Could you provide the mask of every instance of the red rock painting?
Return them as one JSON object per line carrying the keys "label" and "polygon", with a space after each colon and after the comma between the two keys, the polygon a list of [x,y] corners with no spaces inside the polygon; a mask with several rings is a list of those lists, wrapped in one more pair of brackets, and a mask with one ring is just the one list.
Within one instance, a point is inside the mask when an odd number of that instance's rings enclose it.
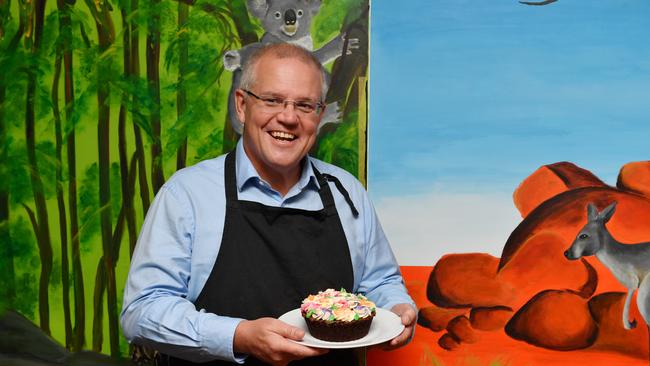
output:
{"label": "red rock painting", "polygon": [[569,261],[563,255],[587,220],[586,206],[591,202],[600,210],[617,201],[616,213],[607,224],[607,229],[619,242],[632,243],[650,241],[650,161],[627,163],[620,171],[616,187],[607,185],[589,171],[566,161],[541,167],[522,182],[513,194],[514,203],[523,218],[505,242],[500,259],[486,253],[446,254],[432,267],[403,267],[406,285],[420,308],[415,340],[404,349],[389,354],[373,348],[368,355],[368,365],[407,364],[430,364],[458,364],[459,359],[476,358],[483,360],[475,364],[488,364],[496,361],[505,364],[549,364],[593,365],[597,364],[648,365],[648,329],[637,308],[635,296],[630,305],[630,319],[635,319],[639,325],[630,331],[623,328],[622,316],[626,290],[595,256],[584,257],[579,261]]}

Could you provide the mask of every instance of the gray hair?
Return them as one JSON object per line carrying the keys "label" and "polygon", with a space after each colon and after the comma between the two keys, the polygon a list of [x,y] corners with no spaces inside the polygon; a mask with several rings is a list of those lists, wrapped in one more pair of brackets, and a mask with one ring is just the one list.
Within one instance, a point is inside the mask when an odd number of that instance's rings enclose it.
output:
{"label": "gray hair", "polygon": [[275,43],[265,45],[254,51],[247,61],[243,64],[239,88],[250,90],[256,81],[255,69],[257,64],[262,57],[268,54],[276,58],[281,59],[289,58],[296,59],[313,66],[320,71],[322,84],[321,89],[321,102],[326,97],[329,84],[329,79],[328,74],[318,59],[314,56],[312,52],[300,46],[287,43]]}

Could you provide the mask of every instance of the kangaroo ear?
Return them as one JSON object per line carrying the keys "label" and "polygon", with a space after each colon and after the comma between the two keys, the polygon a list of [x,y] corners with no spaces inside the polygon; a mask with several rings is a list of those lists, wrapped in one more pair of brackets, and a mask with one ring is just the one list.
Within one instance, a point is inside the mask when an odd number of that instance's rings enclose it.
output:
{"label": "kangaroo ear", "polygon": [[596,207],[593,203],[589,203],[587,207],[587,217],[588,221],[595,221],[598,217],[598,211]]}
{"label": "kangaroo ear", "polygon": [[600,218],[606,223],[610,220],[615,211],[615,210],[617,203],[615,200],[613,203],[606,207],[603,211],[599,213],[599,218]]}
{"label": "kangaroo ear", "polygon": [[252,15],[261,20],[265,15],[268,10],[269,6],[268,1],[266,0],[247,0],[247,5],[248,9]]}

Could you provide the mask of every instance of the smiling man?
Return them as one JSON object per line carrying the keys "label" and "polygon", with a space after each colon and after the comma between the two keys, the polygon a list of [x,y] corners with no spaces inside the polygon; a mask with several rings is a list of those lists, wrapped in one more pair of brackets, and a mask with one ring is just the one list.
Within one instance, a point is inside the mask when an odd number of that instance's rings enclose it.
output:
{"label": "smiling man", "polygon": [[248,66],[251,72],[244,74],[240,83],[241,89],[236,91],[236,109],[240,121],[244,121],[243,140],[244,149],[252,164],[262,179],[266,181],[283,196],[299,179],[302,168],[301,164],[315,142],[317,129],[324,106],[321,101],[323,90],[323,75],[320,70],[320,65],[302,52],[294,51],[296,56],[292,57],[281,54],[258,54]]}
{"label": "smiling man", "polygon": [[150,346],[160,351],[159,365],[189,365],[206,361],[210,365],[241,363],[256,365],[358,365],[355,353],[349,350],[328,350],[309,347],[292,342],[304,338],[303,330],[276,319],[281,315],[299,307],[304,296],[329,288],[341,288],[364,294],[382,308],[390,309],[400,317],[406,329],[383,346],[388,349],[400,347],[408,342],[414,331],[416,312],[412,299],[407,294],[397,264],[364,188],[353,176],[341,169],[308,156],[313,145],[324,108],[325,89],[322,66],[307,50],[288,44],[275,44],[260,48],[244,67],[240,89],[235,92],[238,117],[244,124],[243,135],[233,152],[179,171],[163,186],[147,214],[133,257],[125,291],[121,320],[124,333],[129,341]]}

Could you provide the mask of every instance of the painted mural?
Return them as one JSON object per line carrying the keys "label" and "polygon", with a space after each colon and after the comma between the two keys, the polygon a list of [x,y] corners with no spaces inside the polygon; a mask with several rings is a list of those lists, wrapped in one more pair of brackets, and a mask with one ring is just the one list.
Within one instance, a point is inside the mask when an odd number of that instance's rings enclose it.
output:
{"label": "painted mural", "polygon": [[76,364],[125,364],[133,351],[122,336],[118,323],[123,287],[140,225],[156,192],[176,170],[231,150],[241,130],[229,111],[228,97],[238,82],[242,64],[256,47],[263,43],[292,42],[312,50],[329,71],[328,113],[312,155],[345,168],[365,183],[366,175],[367,84],[369,27],[369,4],[367,0],[283,0],[73,1],[0,1],[0,229],[0,364],[25,365]]}
{"label": "painted mural", "polygon": [[650,159],[647,141],[650,136],[650,49],[647,44],[650,4],[636,1],[579,2],[559,0],[534,2],[412,1],[398,7],[382,2],[373,3],[371,112],[369,164],[369,190],[402,269],[409,290],[420,310],[414,342],[392,353],[374,349],[368,353],[368,365],[647,365],[649,361],[650,283]]}

